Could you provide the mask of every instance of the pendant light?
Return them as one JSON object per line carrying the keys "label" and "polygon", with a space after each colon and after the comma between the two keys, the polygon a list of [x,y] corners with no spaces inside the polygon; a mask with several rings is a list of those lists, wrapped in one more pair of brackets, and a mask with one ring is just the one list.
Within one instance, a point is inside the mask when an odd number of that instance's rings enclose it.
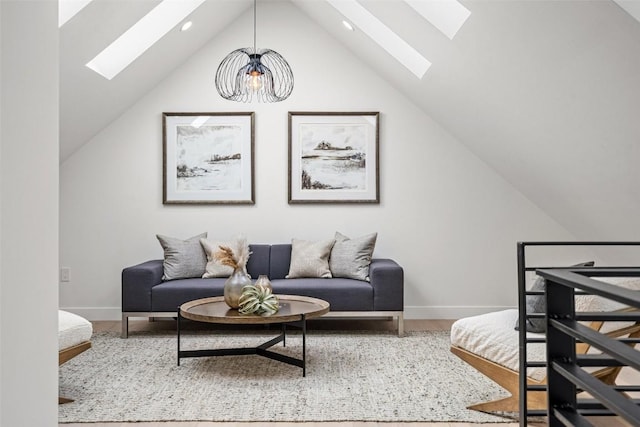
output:
{"label": "pendant light", "polygon": [[253,48],[243,48],[235,50],[226,56],[220,64],[216,72],[215,83],[218,92],[224,99],[241,102],[251,102],[254,98],[261,102],[278,102],[287,99],[293,90],[294,82],[292,71],[286,60],[278,53],[270,49],[257,50],[256,45],[256,0],[254,0],[254,43]]}

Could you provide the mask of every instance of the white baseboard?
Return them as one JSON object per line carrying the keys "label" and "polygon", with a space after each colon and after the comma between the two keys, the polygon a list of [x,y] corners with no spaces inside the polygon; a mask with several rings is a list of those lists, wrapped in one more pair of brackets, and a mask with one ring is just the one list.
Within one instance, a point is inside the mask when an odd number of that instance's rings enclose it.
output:
{"label": "white baseboard", "polygon": [[67,311],[78,315],[90,321],[114,321],[121,320],[122,316],[122,312],[120,307],[60,307],[60,310]]}
{"label": "white baseboard", "polygon": [[491,312],[500,311],[508,309],[515,309],[515,306],[405,306],[404,319],[457,319],[484,314]]}
{"label": "white baseboard", "polygon": [[[496,311],[515,308],[514,306],[405,306],[404,319],[456,319],[483,314]],[[91,321],[108,321],[121,320],[121,307],[61,307],[61,310],[72,312],[85,318]]]}

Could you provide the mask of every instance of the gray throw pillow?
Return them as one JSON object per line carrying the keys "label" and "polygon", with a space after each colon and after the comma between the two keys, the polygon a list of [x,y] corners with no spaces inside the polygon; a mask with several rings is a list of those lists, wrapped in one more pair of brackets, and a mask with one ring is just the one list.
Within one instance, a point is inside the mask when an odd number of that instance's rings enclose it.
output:
{"label": "gray throw pillow", "polygon": [[156,236],[160,243],[164,251],[164,263],[163,261],[164,274],[162,280],[166,281],[176,279],[200,277],[204,274],[207,261],[205,253],[199,239],[208,237],[206,232],[201,234],[184,240],[161,235]]}
{"label": "gray throw pillow", "polygon": [[369,274],[369,268],[377,237],[377,233],[367,235],[352,239],[336,231],[335,238],[336,242],[331,251],[329,262],[330,269],[333,277],[340,277],[366,281],[370,281]]}
{"label": "gray throw pillow", "polygon": [[[526,298],[526,312],[525,316],[526,320],[526,330],[529,332],[542,333],[546,331],[546,318],[533,318],[528,315],[534,313],[540,314],[546,312],[546,302],[545,295],[528,295]],[[538,277],[530,290],[533,291],[545,291],[546,287],[546,282],[544,278]],[[519,318],[517,319],[515,329],[519,331]]]}
{"label": "gray throw pillow", "polygon": [[332,239],[318,242],[292,239],[292,249],[289,273],[285,278],[331,278],[332,276],[329,266],[329,257],[333,246],[336,241]]}
{"label": "gray throw pillow", "polygon": [[[527,332],[542,333],[546,332],[546,317],[534,318],[527,315],[534,313],[541,314],[546,313],[546,295],[528,295],[526,298],[526,312],[525,316],[526,320],[526,328]],[[536,279],[530,291],[546,291],[546,282],[544,278],[540,277]],[[594,261],[572,265],[572,267],[590,267],[594,266]],[[519,317],[516,323],[515,330],[519,330]]]}

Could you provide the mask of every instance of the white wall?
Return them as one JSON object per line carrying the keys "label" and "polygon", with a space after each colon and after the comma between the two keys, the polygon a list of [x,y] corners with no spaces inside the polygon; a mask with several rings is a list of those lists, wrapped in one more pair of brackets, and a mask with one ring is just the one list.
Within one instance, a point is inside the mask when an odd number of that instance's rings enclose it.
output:
{"label": "white wall", "polygon": [[[2,131],[3,127],[2,125],[3,121],[2,108],[3,93],[2,88],[4,84],[3,78],[2,80],[3,56],[4,55],[0,54],[0,166],[2,163],[2,158],[3,133]],[[3,239],[2,214],[4,205],[2,199],[3,176],[0,172],[0,243]],[[3,377],[2,372],[3,360],[2,329],[0,326],[0,384],[3,384]],[[2,259],[0,256],[0,318],[1,320],[3,311],[2,306],[2,271]],[[1,27],[2,17],[2,7],[0,3],[0,46],[2,46],[3,34]],[[3,400],[2,387],[0,387],[0,414],[2,413],[3,405]],[[0,426],[2,425],[2,421],[0,419]],[[0,251],[2,250],[0,246]]]}
{"label": "white wall", "polygon": [[0,35],[2,60],[0,76],[1,103],[0,108],[0,254],[0,341],[2,349],[0,363],[0,424],[4,427],[44,427],[57,425],[57,320],[58,210],[58,48],[57,1],[1,1],[0,5],[1,15]]}
{"label": "white wall", "polygon": [[[414,99],[422,109],[550,216],[580,240],[613,240],[632,241],[640,239],[640,193],[638,185],[640,173],[636,160],[640,157],[640,123],[637,119],[640,95],[640,24],[612,1],[497,1],[467,1],[471,15],[453,41],[442,38],[434,53],[434,65],[427,74],[427,83],[416,88],[386,74],[398,89]],[[638,266],[640,259],[636,251],[625,250],[626,257],[612,256],[612,262]],[[431,38],[424,37],[417,46],[429,45]]]}
{"label": "white wall", "polygon": [[[159,233],[186,238],[206,230],[211,237],[229,238],[242,231],[251,242],[283,243],[293,238],[320,239],[332,236],[336,230],[352,236],[379,231],[376,257],[392,257],[405,268],[405,300],[408,318],[456,317],[516,304],[515,241],[530,239],[568,239],[572,237],[437,124],[301,12],[289,3],[270,3],[260,9],[258,45],[278,50],[291,64],[297,81],[290,99],[278,104],[239,104],[223,100],[216,92],[213,83],[216,66],[229,51],[251,43],[252,14],[247,13],[61,165],[61,264],[71,268],[71,282],[60,286],[60,305],[94,319],[118,318],[120,310],[120,274],[123,267],[163,256],[154,234]],[[162,206],[162,141],[161,112],[256,111],[256,206]],[[287,205],[287,111],[380,111],[381,204],[366,206],[343,205]]]}

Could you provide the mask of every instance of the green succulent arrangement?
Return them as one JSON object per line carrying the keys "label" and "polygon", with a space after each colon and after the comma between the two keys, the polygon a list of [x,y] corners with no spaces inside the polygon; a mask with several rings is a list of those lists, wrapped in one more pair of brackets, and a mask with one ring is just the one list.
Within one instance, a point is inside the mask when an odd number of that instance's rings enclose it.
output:
{"label": "green succulent arrangement", "polygon": [[242,314],[256,314],[264,316],[272,315],[278,312],[279,308],[279,302],[277,297],[272,292],[270,287],[252,285],[248,285],[243,288],[242,293],[239,299],[239,306],[238,311]]}

